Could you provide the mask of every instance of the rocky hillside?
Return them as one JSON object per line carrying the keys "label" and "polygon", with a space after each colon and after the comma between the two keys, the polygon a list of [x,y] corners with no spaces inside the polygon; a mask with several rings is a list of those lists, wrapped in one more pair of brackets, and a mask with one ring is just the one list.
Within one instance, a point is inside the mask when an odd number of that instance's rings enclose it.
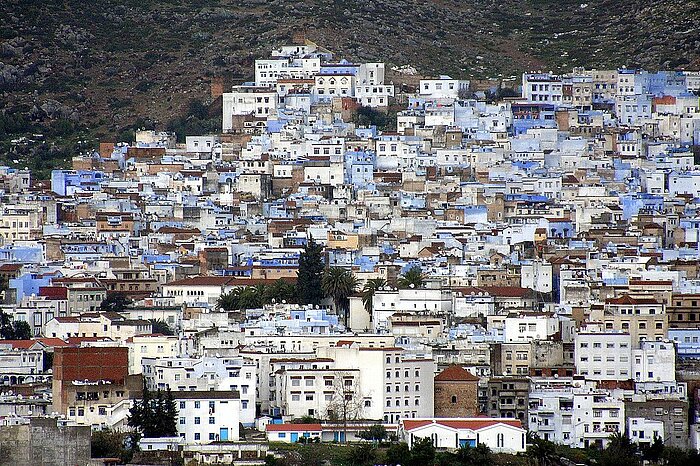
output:
{"label": "rocky hillside", "polygon": [[532,69],[569,69],[573,66],[604,67],[608,66],[691,67],[700,65],[700,2],[693,0],[623,1],[603,0],[578,1],[546,0],[501,1],[489,0],[396,0],[387,3],[370,0],[254,0],[241,2],[228,0],[5,0],[0,3],[0,115],[0,162],[24,158],[31,153],[6,141],[41,131],[45,139],[26,143],[47,146],[49,151],[63,150],[53,163],[61,163],[79,140],[118,136],[136,125],[192,131],[217,127],[216,115],[207,113],[210,80],[214,76],[250,78],[254,58],[267,55],[272,47],[287,42],[296,31],[352,60],[383,60],[396,65],[412,65],[425,75],[441,72],[459,76],[505,76]]}

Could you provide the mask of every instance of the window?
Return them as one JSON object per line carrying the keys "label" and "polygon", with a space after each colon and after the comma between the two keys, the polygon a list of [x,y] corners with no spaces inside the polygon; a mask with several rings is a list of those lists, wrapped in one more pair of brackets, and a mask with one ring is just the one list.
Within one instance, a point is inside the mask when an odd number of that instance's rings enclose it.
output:
{"label": "window", "polygon": [[457,396],[453,395],[451,398],[451,403],[456,404],[457,402]]}
{"label": "window", "polygon": [[215,417],[209,417],[209,422],[210,426],[211,424],[215,424]]}
{"label": "window", "polygon": [[196,440],[200,440],[201,436],[200,433],[195,433],[194,435],[194,439]]}
{"label": "window", "polygon": [[194,406],[195,409],[199,409],[200,407],[200,401],[195,401]]}
{"label": "window", "polygon": [[194,419],[194,423],[195,425],[199,425],[201,422],[201,421],[200,417],[195,417]]}

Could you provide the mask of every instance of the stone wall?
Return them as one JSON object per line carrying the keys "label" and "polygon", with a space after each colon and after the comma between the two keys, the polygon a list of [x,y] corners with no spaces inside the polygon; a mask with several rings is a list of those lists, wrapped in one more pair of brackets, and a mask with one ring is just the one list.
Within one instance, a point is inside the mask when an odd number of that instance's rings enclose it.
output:
{"label": "stone wall", "polygon": [[58,426],[56,419],[46,418],[32,418],[29,424],[2,426],[0,430],[0,450],[3,454],[0,458],[0,464],[18,466],[49,466],[86,465],[90,460],[90,448],[91,430],[90,426]]}

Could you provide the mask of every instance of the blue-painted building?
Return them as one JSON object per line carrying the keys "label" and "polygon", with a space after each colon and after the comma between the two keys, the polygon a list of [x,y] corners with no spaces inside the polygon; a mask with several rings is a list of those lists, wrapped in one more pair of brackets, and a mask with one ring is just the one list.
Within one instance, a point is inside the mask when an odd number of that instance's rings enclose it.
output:
{"label": "blue-painted building", "polygon": [[672,340],[675,343],[678,357],[683,359],[692,358],[700,358],[700,328],[674,329],[668,329],[668,338]]}
{"label": "blue-painted building", "polygon": [[77,192],[90,191],[101,191],[101,184],[105,178],[104,173],[100,171],[86,170],[53,170],[51,177],[51,190],[61,196],[71,196]]}
{"label": "blue-painted building", "polygon": [[525,133],[528,129],[535,128],[556,128],[555,113],[555,106],[550,104],[530,103],[512,103],[511,108],[513,116],[512,131],[512,135],[519,135]]}
{"label": "blue-painted building", "polygon": [[357,189],[374,189],[374,169],[376,165],[376,153],[368,151],[347,151],[344,156],[345,170],[345,183],[351,184]]}
{"label": "blue-painted building", "polygon": [[0,262],[30,263],[35,264],[41,263],[44,259],[44,254],[43,249],[40,245],[34,246],[19,246],[11,244],[0,246]]}
{"label": "blue-painted building", "polygon": [[50,286],[52,277],[53,278],[61,277],[59,272],[54,275],[47,275],[32,273],[27,273],[15,278],[8,280],[8,287],[15,290],[16,300],[16,304],[20,304],[23,298],[33,295],[39,295],[39,289],[42,287]]}

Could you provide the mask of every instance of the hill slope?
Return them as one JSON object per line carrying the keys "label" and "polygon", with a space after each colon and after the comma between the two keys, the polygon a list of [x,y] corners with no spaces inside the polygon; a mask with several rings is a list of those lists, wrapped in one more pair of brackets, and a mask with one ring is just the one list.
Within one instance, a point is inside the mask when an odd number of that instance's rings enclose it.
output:
{"label": "hill slope", "polygon": [[[257,0],[242,2],[222,0],[4,0],[0,5],[0,108],[0,141],[27,131],[41,130],[50,136],[67,139],[89,126],[91,136],[113,136],[134,124],[163,126],[202,107],[190,101],[207,102],[211,76],[236,76],[250,79],[254,59],[268,54],[272,47],[288,42],[294,31],[306,31],[307,37],[349,59],[385,61],[397,65],[411,64],[424,74],[447,73],[458,76],[508,75],[531,69],[569,69],[573,66],[599,67],[628,65],[652,68],[698,66],[700,57],[699,0],[624,1],[592,0],[586,3],[557,0],[526,0],[519,2],[442,0],[377,2],[372,0]],[[205,113],[194,117],[203,130],[215,125]]]}

